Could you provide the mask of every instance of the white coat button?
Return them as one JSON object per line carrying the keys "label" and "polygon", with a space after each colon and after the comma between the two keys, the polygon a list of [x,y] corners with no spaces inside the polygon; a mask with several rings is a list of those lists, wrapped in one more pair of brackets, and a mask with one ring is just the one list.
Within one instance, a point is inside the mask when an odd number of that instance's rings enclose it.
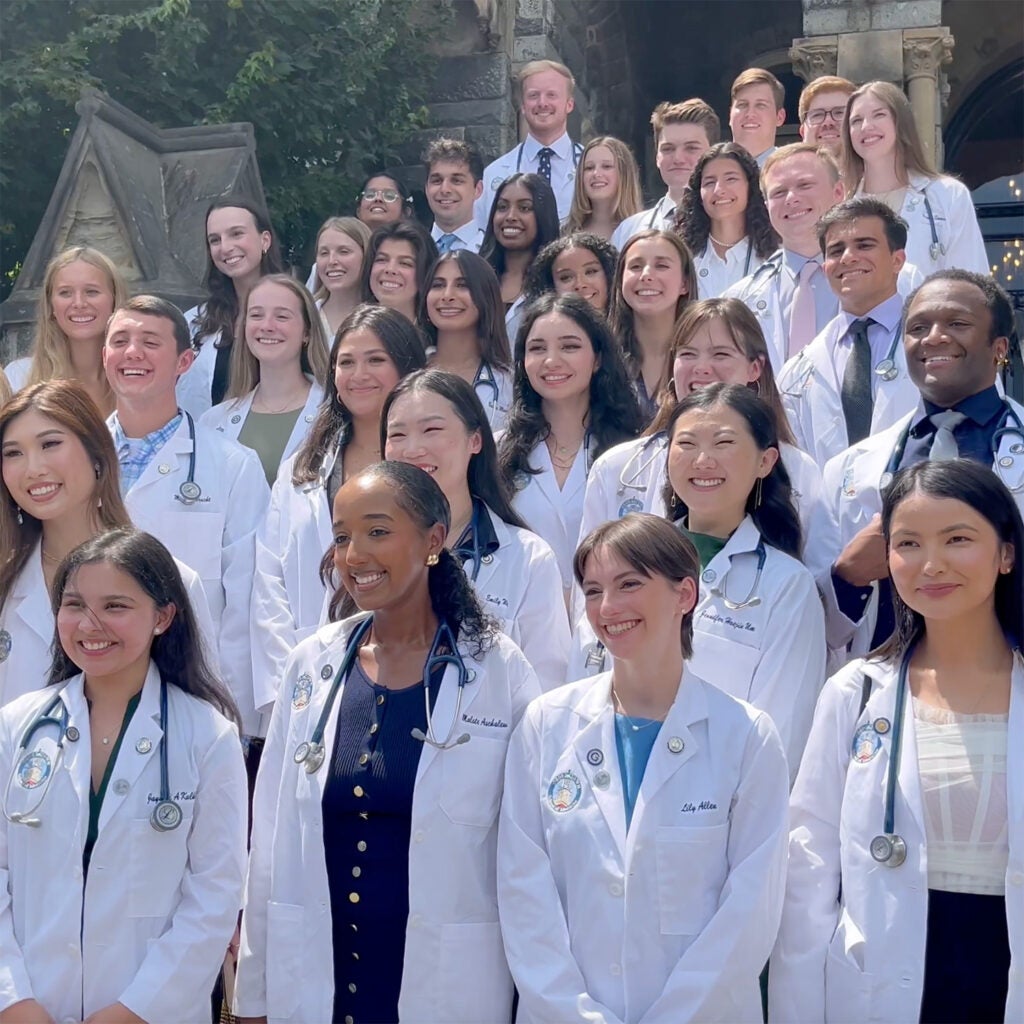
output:
{"label": "white coat button", "polygon": [[113,790],[115,794],[122,796],[128,793],[130,786],[127,780],[123,779],[117,779],[113,784]]}
{"label": "white coat button", "polygon": [[424,840],[425,836],[423,830],[417,830],[414,834],[414,842],[420,843]]}
{"label": "white coat button", "polygon": [[1016,886],[1020,886],[1024,885],[1024,872],[1016,871],[1011,874],[1010,879],[1012,885]]}
{"label": "white coat button", "polygon": [[421,918],[419,914],[414,914],[409,917],[408,922],[408,928],[419,928],[421,923]]}
{"label": "white coat button", "polygon": [[162,475],[166,475],[170,473],[171,469],[170,465],[166,464],[160,464],[158,467],[158,472]]}
{"label": "white coat button", "polygon": [[621,965],[614,963],[611,964],[609,969],[611,974],[616,977],[621,975],[622,971]]}
{"label": "white coat button", "polygon": [[608,887],[609,894],[616,897],[623,895],[623,888],[621,884],[617,882],[613,882]]}

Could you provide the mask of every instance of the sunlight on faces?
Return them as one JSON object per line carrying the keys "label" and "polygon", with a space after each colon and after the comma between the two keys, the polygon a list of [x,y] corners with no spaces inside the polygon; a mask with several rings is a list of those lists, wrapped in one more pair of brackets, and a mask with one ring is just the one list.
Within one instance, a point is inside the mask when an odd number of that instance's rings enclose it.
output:
{"label": "sunlight on faces", "polygon": [[473,221],[473,204],[482,193],[483,181],[474,182],[469,167],[465,162],[437,161],[430,168],[425,187],[425,193],[430,207],[439,227],[454,229]]}
{"label": "sunlight on faces", "polygon": [[354,418],[372,417],[378,421],[386,397],[400,379],[398,370],[380,339],[371,329],[359,328],[346,334],[337,349],[334,373],[335,385],[340,402]]}
{"label": "sunlight on faces", "polygon": [[589,393],[590,383],[598,364],[589,336],[573,319],[563,314],[553,312],[537,318],[531,328],[525,344],[524,369],[531,385],[544,402],[560,401]]}
{"label": "sunlight on faces", "polygon": [[102,340],[107,323],[114,310],[114,294],[107,276],[101,269],[81,260],[76,260],[55,273],[50,296],[53,319],[58,327],[70,341],[85,340],[89,341]]}
{"label": "sunlight on faces", "polygon": [[470,330],[476,328],[479,321],[479,311],[474,302],[467,282],[457,261],[449,259],[438,264],[429,286],[426,301],[427,314],[432,324],[440,331]]}
{"label": "sunlight on faces", "polygon": [[701,156],[711,147],[705,129],[698,124],[676,123],[664,125],[660,133],[656,155],[656,164],[666,187],[678,193],[685,188]]}
{"label": "sunlight on faces", "polygon": [[370,275],[370,290],[380,304],[403,311],[415,302],[417,294],[416,265],[416,255],[412,244],[406,240],[389,239],[382,241],[375,255]]}
{"label": "sunlight on faces", "polygon": [[556,295],[576,294],[587,301],[602,314],[606,312],[608,304],[609,283],[602,265],[597,256],[588,249],[574,246],[566,249],[557,256],[552,264],[552,277]]}
{"label": "sunlight on faces", "polygon": [[[811,103],[799,128],[800,136],[803,141],[827,147],[836,153],[841,148],[843,116],[850,94],[840,91],[827,91],[817,94]],[[823,120],[816,124],[810,123],[812,118],[816,118],[825,115]],[[834,112],[839,112],[837,116],[832,116]]]}
{"label": "sunlight on faces", "polygon": [[717,382],[746,385],[760,379],[763,367],[760,359],[749,360],[735,340],[723,318],[716,317],[701,324],[684,344],[677,348],[673,362],[672,377],[677,398],[683,398],[692,392]]}
{"label": "sunlight on faces", "polygon": [[729,125],[735,141],[756,157],[774,144],[776,129],[785,122],[785,108],[776,109],[774,93],[768,84],[759,83],[747,86],[738,92],[730,107]]}
{"label": "sunlight on faces", "polygon": [[570,83],[563,75],[548,68],[531,75],[522,83],[522,93],[521,110],[531,132],[537,140],[543,143],[554,142],[565,132],[568,114],[574,109],[574,100],[569,94]]}
{"label": "sunlight on faces", "polygon": [[333,228],[328,228],[321,232],[317,248],[316,261],[317,273],[320,281],[329,292],[343,292],[359,287],[363,250],[361,246],[347,234]]}
{"label": "sunlight on faces", "polygon": [[617,162],[615,156],[609,147],[601,145],[593,148],[587,154],[582,167],[584,191],[591,201],[615,199],[619,185],[619,176]]}
{"label": "sunlight on faces", "polygon": [[814,153],[799,153],[787,158],[772,166],[764,181],[766,202],[772,226],[780,236],[785,247],[794,248],[794,242],[817,249],[817,220],[843,198],[843,188],[840,180],[833,181],[827,166]]}
{"label": "sunlight on faces", "polygon": [[890,251],[883,223],[879,217],[865,216],[829,227],[825,240],[823,268],[833,290],[840,298],[843,308],[860,317],[895,293],[898,274],[905,261],[904,250]]}
{"label": "sunlight on faces", "polygon": [[119,400],[136,400],[160,398],[174,391],[178,377],[192,365],[195,355],[191,349],[178,353],[172,321],[162,316],[122,309],[114,314],[109,326],[103,351],[103,364],[110,387]]}
{"label": "sunlight on faces", "polygon": [[[357,210],[357,217],[372,229],[379,227],[385,224],[398,222],[402,219],[403,205],[401,194],[394,179],[385,175],[379,175],[371,178],[367,183],[360,198]],[[384,198],[383,193],[395,192],[397,197],[390,201]],[[366,195],[371,195],[367,200]]]}
{"label": "sunlight on faces", "polygon": [[307,336],[303,306],[298,296],[284,285],[271,281],[257,284],[249,294],[245,318],[245,340],[249,350],[262,366],[276,367],[299,361]]}
{"label": "sunlight on faces", "polygon": [[680,297],[688,294],[688,287],[679,252],[669,241],[657,237],[643,239],[630,245],[626,253],[621,286],[623,299],[634,312],[641,315],[655,315],[674,309]]}
{"label": "sunlight on faces", "polygon": [[705,166],[702,173],[700,188],[701,199],[705,211],[712,223],[742,214],[746,211],[749,194],[749,187],[746,174],[738,162],[728,157],[712,159]]}
{"label": "sunlight on faces", "polygon": [[851,142],[854,150],[866,163],[889,157],[894,153],[896,145],[896,127],[893,113],[885,103],[871,93],[866,93],[856,99],[849,110],[849,126]]}
{"label": "sunlight on faces", "polygon": [[259,273],[263,254],[271,244],[271,233],[258,229],[254,215],[248,210],[238,207],[225,207],[212,210],[207,219],[207,242],[211,259],[215,267],[231,279],[243,278]]}
{"label": "sunlight on faces", "polygon": [[518,251],[530,249],[536,241],[538,228],[533,198],[528,188],[519,181],[502,189],[496,204],[493,220],[494,235],[500,245],[507,250]]}

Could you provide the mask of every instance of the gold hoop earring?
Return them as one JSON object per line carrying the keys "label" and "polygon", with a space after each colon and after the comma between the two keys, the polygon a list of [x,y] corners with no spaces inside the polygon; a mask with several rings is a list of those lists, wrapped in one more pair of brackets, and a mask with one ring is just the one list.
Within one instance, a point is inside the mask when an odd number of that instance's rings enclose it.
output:
{"label": "gold hoop earring", "polygon": [[432,567],[436,566],[439,562],[439,555],[436,553],[431,553],[426,557],[425,563],[427,567]]}

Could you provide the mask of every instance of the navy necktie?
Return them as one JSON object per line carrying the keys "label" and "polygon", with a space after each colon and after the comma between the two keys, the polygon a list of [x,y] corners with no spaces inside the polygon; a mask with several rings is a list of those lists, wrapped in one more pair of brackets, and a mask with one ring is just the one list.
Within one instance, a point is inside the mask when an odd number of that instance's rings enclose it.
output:
{"label": "navy necktie", "polygon": [[550,186],[552,174],[551,158],[556,155],[554,150],[549,147],[543,147],[538,152],[538,172],[547,182]]}

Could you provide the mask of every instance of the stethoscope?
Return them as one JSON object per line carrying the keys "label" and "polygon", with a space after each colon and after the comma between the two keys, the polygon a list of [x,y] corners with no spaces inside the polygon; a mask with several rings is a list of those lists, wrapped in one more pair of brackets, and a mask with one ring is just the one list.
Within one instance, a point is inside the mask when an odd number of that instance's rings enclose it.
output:
{"label": "stethoscope", "polygon": [[[741,602],[736,602],[730,599],[725,591],[725,582],[729,573],[724,574],[721,580],[715,585],[710,587],[710,595],[721,599],[728,609],[735,611],[757,606],[761,604],[761,598],[757,595],[766,562],[766,549],[763,539],[759,537],[755,550],[757,561],[755,577],[746,597]],[[701,578],[703,582],[710,584],[715,582],[715,574],[710,570],[706,569],[702,574]]]}
{"label": "stethoscope", "polygon": [[[936,223],[931,203],[925,189],[921,195],[929,225],[931,240],[929,247],[929,256],[934,261],[938,261],[940,257],[946,254],[946,248],[939,242]],[[909,204],[911,211],[916,205],[916,198],[912,197]]]}
{"label": "stethoscope", "polygon": [[[80,731],[70,723],[70,716],[61,694],[57,694],[28,726],[18,747],[4,794],[4,816],[8,822],[38,828],[42,823],[40,818],[35,816],[47,794],[52,780],[63,760],[65,740],[76,743],[80,737]],[[161,679],[160,688],[160,727],[162,734],[160,741],[160,798],[150,816],[150,824],[155,831],[164,832],[179,828],[183,815],[180,805],[170,798],[166,735],[167,709],[167,684]],[[10,792],[16,775],[29,771],[35,765],[44,775],[35,786],[40,786],[38,798],[29,810],[8,812]],[[29,752],[28,747],[37,731],[50,726],[58,729],[57,748],[52,767],[46,755],[38,751]],[[59,708],[59,716],[53,714]]]}
{"label": "stethoscope", "polygon": [[180,486],[174,498],[186,505],[193,505],[201,498],[202,490],[200,486],[195,480],[196,451],[195,438],[195,426],[193,418],[189,412],[183,411],[188,427],[190,443],[189,461],[187,479]]}
{"label": "stethoscope", "polygon": [[[479,522],[480,511],[478,502],[474,500],[469,525],[454,547],[452,552],[464,560],[471,560],[470,580],[475,583],[479,574],[481,564],[490,562],[494,556],[481,554]],[[468,536],[469,548],[461,544],[462,540]]]}
{"label": "stethoscope", "polygon": [[[436,630],[424,668],[424,693],[426,733],[417,727],[411,730],[411,737],[441,750],[450,749],[470,741],[470,734],[464,732],[453,740],[453,734],[461,718],[464,686],[474,678],[466,668],[455,642],[455,637],[447,622],[441,621]],[[296,764],[302,765],[307,774],[316,774],[325,759],[324,734],[333,705],[355,662],[362,640],[368,635],[373,623],[372,615],[357,625],[348,641],[342,662],[335,676],[310,739],[299,743],[294,752],[293,759]],[[458,685],[455,712],[445,741],[438,741],[434,732],[430,700],[430,679],[440,666],[455,665],[458,675]],[[441,646],[447,646],[449,653],[440,653]]]}
{"label": "stethoscope", "polygon": [[[1004,478],[1000,470],[1011,468],[1016,460],[1010,455],[1000,458],[998,454],[1003,436],[1008,435],[1016,435],[1020,440],[1012,444],[1010,450],[1015,455],[1024,454],[1024,425],[1005,397],[1002,399],[1004,410],[997,427],[993,434],[991,445],[994,470],[1010,490],[1015,493],[1024,489],[1024,483],[1014,484]],[[890,485],[902,462],[911,427],[912,419],[901,433],[893,449],[880,480],[879,489],[883,490]],[[1011,417],[1016,424],[1011,423]]]}
{"label": "stethoscope", "polygon": [[[572,160],[574,172],[577,167],[579,160],[582,154],[583,148],[579,143],[574,143],[572,147]],[[525,139],[518,148],[515,173],[520,173],[521,169],[521,165],[524,153],[525,143]],[[572,175],[568,180],[572,181]]]}
{"label": "stethoscope", "polygon": [[[660,432],[646,439],[640,447],[634,452],[623,466],[619,475],[616,496],[621,498],[627,490],[646,491],[649,483],[638,484],[636,481],[645,476],[650,468],[658,461],[663,452],[656,450],[647,457],[648,450],[665,439],[665,432]],[[626,477],[635,462],[635,468],[630,476]]]}
{"label": "stethoscope", "polygon": [[497,379],[489,363],[485,360],[481,359],[473,381],[473,390],[478,390],[481,386],[488,387],[491,392],[491,399],[486,403],[493,410],[497,410],[499,406],[500,391]]}
{"label": "stethoscope", "polygon": [[[901,319],[891,334],[886,355],[875,365],[873,372],[883,382],[890,383],[899,377],[900,371],[896,359],[902,336],[903,319]],[[794,370],[798,377],[792,386],[783,393],[792,398],[801,398],[808,385],[815,370],[814,364],[808,355],[806,347],[796,358],[806,365]]]}

